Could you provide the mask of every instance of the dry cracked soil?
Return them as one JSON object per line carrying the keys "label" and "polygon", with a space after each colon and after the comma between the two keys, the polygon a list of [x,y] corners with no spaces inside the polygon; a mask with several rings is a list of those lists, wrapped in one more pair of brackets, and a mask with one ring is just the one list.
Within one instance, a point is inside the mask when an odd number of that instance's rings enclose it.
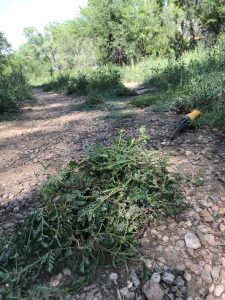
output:
{"label": "dry cracked soil", "polygon": [[[107,267],[99,271],[93,285],[86,287],[78,294],[71,296],[71,299],[88,299],[92,300],[109,299],[133,299],[144,300],[179,299],[198,300],[225,299],[225,146],[225,140],[223,135],[212,129],[204,129],[190,130],[182,134],[172,143],[168,145],[168,135],[180,117],[168,112],[153,112],[150,108],[136,109],[129,107],[126,100],[114,101],[113,105],[105,108],[85,111],[79,108],[85,97],[68,97],[64,95],[34,90],[36,101],[32,102],[24,102],[19,112],[13,116],[12,120],[0,124],[0,234],[13,231],[13,226],[38,204],[38,192],[47,175],[57,174],[58,169],[72,159],[81,159],[84,154],[84,145],[95,143],[97,139],[108,145],[121,127],[125,128],[129,135],[136,136],[139,128],[145,126],[150,137],[148,149],[156,149],[169,156],[171,163],[170,172],[177,170],[187,178],[181,191],[192,204],[192,208],[185,212],[176,219],[168,219],[162,224],[153,226],[145,230],[140,240],[140,250],[145,258],[142,263],[152,274],[148,281],[143,283],[139,279],[140,263],[137,262],[124,268],[117,268]],[[52,284],[58,286],[62,280],[63,276],[72,276],[70,270],[63,270],[60,274],[52,279]],[[128,111],[132,113],[126,118],[107,118],[114,111]]]}

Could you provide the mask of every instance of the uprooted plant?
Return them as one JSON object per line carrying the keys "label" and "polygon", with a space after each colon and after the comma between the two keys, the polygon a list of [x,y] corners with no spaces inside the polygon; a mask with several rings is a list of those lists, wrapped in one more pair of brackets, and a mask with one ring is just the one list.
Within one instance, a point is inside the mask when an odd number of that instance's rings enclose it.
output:
{"label": "uprooted plant", "polygon": [[177,214],[188,205],[179,192],[177,175],[167,173],[167,161],[159,152],[147,151],[144,146],[147,139],[143,127],[138,138],[125,138],[125,134],[122,130],[118,139],[113,142],[112,146],[108,147],[98,144],[86,148],[86,158],[80,162],[71,162],[58,176],[50,178],[43,187],[40,207],[29,214],[25,219],[23,223],[17,226],[15,234],[11,239],[6,241],[4,246],[1,250],[0,263],[1,268],[0,277],[2,284],[2,291],[0,286],[0,292],[26,290],[30,284],[40,282],[50,274],[54,274],[67,265],[75,272],[90,274],[98,264],[106,259],[115,263],[129,257],[135,253],[137,249],[135,237],[144,226],[149,226],[154,219]]}

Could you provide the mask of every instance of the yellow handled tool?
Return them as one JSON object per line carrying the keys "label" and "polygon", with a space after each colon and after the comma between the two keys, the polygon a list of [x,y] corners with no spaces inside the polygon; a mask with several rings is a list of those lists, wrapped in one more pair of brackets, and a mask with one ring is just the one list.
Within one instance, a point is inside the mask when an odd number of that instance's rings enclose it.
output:
{"label": "yellow handled tool", "polygon": [[170,138],[172,140],[174,139],[177,134],[193,123],[193,121],[197,120],[200,116],[201,115],[201,111],[198,109],[196,109],[194,110],[188,114],[184,116],[172,134]]}
{"label": "yellow handled tool", "polygon": [[200,110],[196,109],[191,112],[192,113],[187,114],[187,118],[188,116],[192,122],[193,121],[199,118],[201,114]]}

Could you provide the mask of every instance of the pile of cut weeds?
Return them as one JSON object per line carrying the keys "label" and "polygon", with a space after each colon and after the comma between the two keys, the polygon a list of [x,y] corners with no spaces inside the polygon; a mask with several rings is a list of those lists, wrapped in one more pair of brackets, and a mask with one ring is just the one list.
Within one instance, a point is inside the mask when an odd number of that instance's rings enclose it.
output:
{"label": "pile of cut weeds", "polygon": [[147,151],[145,145],[147,138],[143,127],[138,138],[125,138],[125,134],[122,130],[119,136],[109,148],[99,143],[86,148],[86,159],[80,162],[71,161],[68,166],[58,176],[50,178],[43,187],[41,197],[41,205],[27,216],[22,224],[18,224],[14,236],[6,240],[4,246],[1,250],[0,263],[0,293],[4,294],[19,295],[28,289],[31,285],[46,281],[49,275],[57,273],[67,266],[76,274],[93,274],[95,267],[106,260],[115,264],[137,253],[136,236],[144,226],[151,226],[151,222],[156,219],[175,215],[181,212],[187,205],[179,191],[179,175],[167,173],[167,161],[159,152]]}

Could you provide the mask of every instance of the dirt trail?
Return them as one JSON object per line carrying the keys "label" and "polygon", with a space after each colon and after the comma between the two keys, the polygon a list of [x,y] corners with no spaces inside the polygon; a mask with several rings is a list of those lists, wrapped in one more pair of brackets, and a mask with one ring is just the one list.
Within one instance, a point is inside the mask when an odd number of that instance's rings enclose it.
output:
{"label": "dirt trail", "polygon": [[24,106],[21,110],[18,119],[11,122],[7,122],[0,125],[0,188],[1,204],[13,201],[26,195],[33,190],[38,189],[40,184],[43,180],[45,172],[50,173],[55,171],[56,167],[76,156],[78,151],[82,148],[82,142],[92,125],[91,120],[93,113],[85,113],[77,111],[73,111],[74,99],[61,95],[50,93],[44,93],[36,90],[35,95],[38,101],[33,104]]}
{"label": "dirt trail", "polygon": [[[127,129],[128,134],[136,135],[138,128],[142,125],[146,126],[151,139],[148,145],[149,149],[158,149],[164,153],[169,154],[173,166],[171,170],[177,169],[188,178],[183,188],[183,193],[193,205],[192,209],[184,214],[177,220],[169,220],[161,226],[147,230],[140,241],[143,253],[152,257],[153,261],[148,262],[149,266],[168,266],[185,271],[185,275],[189,286],[189,294],[195,299],[225,299],[225,195],[224,191],[225,173],[225,138],[215,131],[203,130],[191,131],[182,135],[170,146],[166,146],[166,137],[178,117],[167,112],[163,113],[153,113],[149,108],[133,110],[134,115],[130,118],[118,119],[104,119],[103,117],[109,115],[111,110],[120,109],[120,104],[115,102],[113,108],[93,111],[79,111],[78,106],[85,98],[74,98],[35,90],[37,101],[32,104],[28,103],[21,108],[16,120],[0,124],[0,233],[10,228],[38,203],[38,192],[47,174],[55,174],[58,168],[72,159],[82,158],[84,145],[88,143],[93,143],[98,139],[108,144],[122,126]],[[185,239],[187,232],[193,232],[200,241],[201,246],[197,250],[187,246]],[[121,108],[131,109],[124,103]],[[210,294],[212,298],[205,298]]]}

